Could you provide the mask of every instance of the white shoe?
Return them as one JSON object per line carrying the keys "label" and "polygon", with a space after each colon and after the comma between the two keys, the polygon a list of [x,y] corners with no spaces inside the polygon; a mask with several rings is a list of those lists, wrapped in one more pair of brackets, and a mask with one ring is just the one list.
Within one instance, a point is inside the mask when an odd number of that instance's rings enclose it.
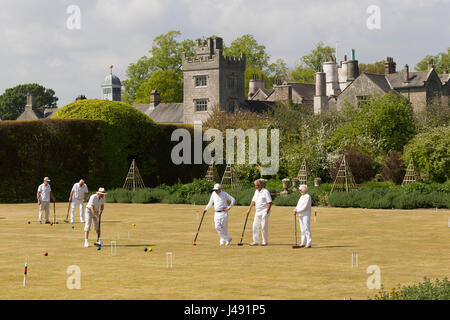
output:
{"label": "white shoe", "polygon": [[269,245],[267,244],[269,243],[263,243],[260,245],[265,246]]}
{"label": "white shoe", "polygon": [[255,242],[253,242],[248,245],[252,246],[256,246],[260,244],[256,242]]}
{"label": "white shoe", "polygon": [[88,240],[85,240],[84,247],[89,247],[89,243]]}
{"label": "white shoe", "polygon": [[75,222],[72,220],[70,220],[70,223],[73,224]]}
{"label": "white shoe", "polygon": [[225,245],[228,246],[229,246],[232,239],[231,237],[230,240],[225,242]]}

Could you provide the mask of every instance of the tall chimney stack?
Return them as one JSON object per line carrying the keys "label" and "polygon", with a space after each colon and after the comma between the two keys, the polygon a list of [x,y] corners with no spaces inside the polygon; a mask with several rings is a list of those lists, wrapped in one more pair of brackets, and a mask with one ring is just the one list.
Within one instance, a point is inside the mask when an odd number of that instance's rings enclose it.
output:
{"label": "tall chimney stack", "polygon": [[29,108],[33,110],[36,109],[35,97],[31,93],[27,93],[27,101],[26,108]]}
{"label": "tall chimney stack", "polygon": [[408,83],[409,81],[409,67],[407,63],[404,67],[403,72],[403,81],[404,83]]}
{"label": "tall chimney stack", "polygon": [[387,57],[384,65],[385,71],[385,75],[396,73],[396,64],[393,59],[392,57]]}
{"label": "tall chimney stack", "polygon": [[152,90],[150,96],[150,107],[155,107],[160,104],[161,100],[160,99],[160,93],[156,90]]}

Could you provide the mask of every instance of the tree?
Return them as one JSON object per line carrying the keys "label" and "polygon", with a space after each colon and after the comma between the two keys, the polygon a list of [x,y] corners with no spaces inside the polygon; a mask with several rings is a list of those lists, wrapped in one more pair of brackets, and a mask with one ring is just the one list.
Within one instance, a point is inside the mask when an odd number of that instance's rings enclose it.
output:
{"label": "tree", "polygon": [[325,46],[323,42],[319,42],[310,54],[305,55],[301,57],[300,62],[297,66],[291,73],[291,80],[304,83],[314,83],[314,74],[322,68],[324,62],[329,59],[327,58],[335,53],[335,49],[329,46]]}
{"label": "tree", "polygon": [[374,156],[380,155],[380,151],[386,154],[392,150],[402,151],[405,144],[413,137],[416,132],[416,126],[411,103],[404,97],[393,92],[387,94],[382,96],[374,96],[370,98],[368,103],[359,107],[349,105],[344,108],[346,116],[348,120],[345,124],[338,128],[329,142],[332,145],[343,147],[350,146],[357,146],[363,151]]}
{"label": "tree", "polygon": [[151,90],[157,90],[160,94],[161,102],[166,103],[183,102],[183,89],[182,74],[175,70],[158,70],[153,72],[148,80],[142,82],[137,91],[136,96],[135,103],[149,103],[150,96]]}
{"label": "tree", "polygon": [[224,45],[223,53],[225,56],[240,57],[243,52],[246,56],[245,85],[245,96],[248,96],[249,82],[253,74],[262,74],[266,80],[265,83],[267,87],[270,87],[273,80],[269,80],[269,64],[270,56],[266,52],[266,47],[258,43],[251,34],[246,34],[232,41],[229,47]]}
{"label": "tree", "polygon": [[450,46],[448,49],[447,47],[447,52],[441,52],[436,55],[426,55],[426,57],[416,64],[415,69],[417,71],[424,71],[428,70],[428,64],[432,58],[435,69],[435,70],[438,74],[442,74],[444,70],[444,67],[449,67],[450,65]]}
{"label": "tree", "polygon": [[135,63],[131,63],[126,72],[128,79],[123,81],[124,88],[124,93],[123,97],[124,101],[132,104],[136,98],[137,91],[143,82],[149,79],[153,72],[160,70],[163,71],[172,70],[181,74],[181,59],[182,53],[186,53],[187,56],[193,56],[195,48],[195,41],[188,39],[179,42],[177,39],[181,35],[181,31],[169,31],[168,33],[157,36],[153,41],[152,47],[149,51],[151,57],[143,56]]}
{"label": "tree", "polygon": [[446,126],[431,129],[431,130],[417,135],[405,146],[403,159],[405,163],[408,163],[411,158],[414,159],[414,163],[419,170],[421,177],[426,181],[444,182],[450,179],[450,127]]}
{"label": "tree", "polygon": [[26,96],[29,93],[33,94],[37,107],[50,108],[56,108],[58,99],[55,95],[54,90],[46,88],[36,83],[26,84],[18,85],[12,88],[6,89],[4,93],[0,97],[0,118],[4,120],[15,120],[24,111],[27,100]]}
{"label": "tree", "polygon": [[384,74],[384,66],[385,62],[382,60],[383,61],[378,61],[374,63],[370,63],[366,64],[362,63],[359,64],[359,72],[360,74],[364,72],[368,73],[379,74]]}

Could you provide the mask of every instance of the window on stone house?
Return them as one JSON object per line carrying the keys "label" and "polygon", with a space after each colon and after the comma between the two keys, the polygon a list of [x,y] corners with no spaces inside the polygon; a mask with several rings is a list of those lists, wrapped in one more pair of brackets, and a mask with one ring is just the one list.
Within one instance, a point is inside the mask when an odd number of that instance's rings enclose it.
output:
{"label": "window on stone house", "polygon": [[360,96],[357,96],[357,98],[358,106],[362,106],[368,104],[370,100],[368,95],[364,95]]}
{"label": "window on stone house", "polygon": [[207,109],[208,101],[205,99],[201,99],[199,100],[195,100],[195,110],[196,112],[207,111]]}
{"label": "window on stone house", "polygon": [[205,75],[203,76],[196,76],[195,79],[195,86],[198,87],[203,87],[207,86],[207,76]]}

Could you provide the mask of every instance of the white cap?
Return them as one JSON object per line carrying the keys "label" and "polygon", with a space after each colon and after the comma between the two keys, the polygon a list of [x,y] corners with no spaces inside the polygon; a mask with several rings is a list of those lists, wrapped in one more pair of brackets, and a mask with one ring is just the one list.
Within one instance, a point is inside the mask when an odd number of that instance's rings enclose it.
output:
{"label": "white cap", "polygon": [[52,181],[47,177],[46,178],[45,176],[44,181]]}
{"label": "white cap", "polygon": [[213,188],[213,190],[217,190],[221,189],[221,185],[219,184],[215,184]]}

